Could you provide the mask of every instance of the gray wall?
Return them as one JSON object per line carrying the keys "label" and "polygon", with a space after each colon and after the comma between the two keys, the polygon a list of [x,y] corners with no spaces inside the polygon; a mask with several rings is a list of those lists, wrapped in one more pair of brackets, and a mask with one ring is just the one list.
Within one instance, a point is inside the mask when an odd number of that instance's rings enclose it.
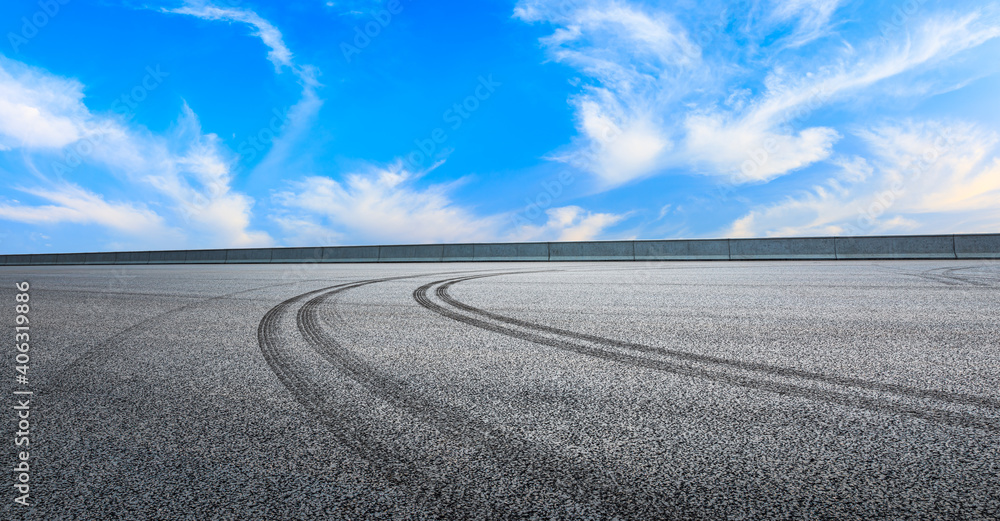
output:
{"label": "gray wall", "polygon": [[207,250],[0,255],[0,265],[16,266],[31,265],[76,265],[272,263],[341,263],[420,262],[521,261],[625,261],[648,260],[785,260],[886,259],[1000,259],[1000,234],[974,235],[873,236],[851,237],[777,238],[685,240],[451,244],[443,245],[405,245]]}

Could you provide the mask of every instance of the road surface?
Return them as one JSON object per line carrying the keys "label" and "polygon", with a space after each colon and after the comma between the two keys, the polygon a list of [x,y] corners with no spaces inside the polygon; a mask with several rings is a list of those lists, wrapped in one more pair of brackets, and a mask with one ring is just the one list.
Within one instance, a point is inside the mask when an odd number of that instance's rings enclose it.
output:
{"label": "road surface", "polygon": [[[0,299],[5,330],[14,337],[16,282],[30,281],[31,359],[27,385],[15,382],[14,348],[7,349],[0,370],[10,390],[31,389],[31,508],[15,505],[9,484],[0,517],[13,519],[434,518],[815,519],[819,518],[996,519],[1000,511],[1000,273],[997,263],[949,261],[478,263],[364,265],[0,267]],[[8,391],[4,458],[4,467],[16,464],[14,396]]]}

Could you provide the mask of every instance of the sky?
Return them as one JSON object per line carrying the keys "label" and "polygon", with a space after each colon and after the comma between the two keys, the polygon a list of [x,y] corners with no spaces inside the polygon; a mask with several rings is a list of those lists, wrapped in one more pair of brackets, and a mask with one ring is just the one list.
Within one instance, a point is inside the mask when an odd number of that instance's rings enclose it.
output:
{"label": "sky", "polygon": [[168,1],[44,0],[0,3],[0,231],[0,253],[334,245],[1000,232],[1000,1],[795,1],[496,0],[421,2],[410,0]]}

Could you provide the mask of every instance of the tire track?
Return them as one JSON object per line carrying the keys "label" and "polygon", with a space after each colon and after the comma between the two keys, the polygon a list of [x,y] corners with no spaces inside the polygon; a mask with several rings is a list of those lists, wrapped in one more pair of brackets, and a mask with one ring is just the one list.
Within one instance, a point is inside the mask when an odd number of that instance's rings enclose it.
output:
{"label": "tire track", "polygon": [[[330,289],[306,302],[296,314],[297,326],[303,337],[321,357],[347,376],[396,407],[409,412],[426,423],[431,424],[442,433],[455,437],[466,437],[474,435],[488,435],[496,432],[493,427],[430,401],[421,398],[410,392],[402,382],[378,371],[372,365],[365,362],[346,349],[322,327],[319,311],[330,299],[345,291],[383,281],[375,280],[360,282]],[[556,271],[552,270],[537,271],[522,271],[498,273],[494,275],[517,273],[522,274]]]}
{"label": "tire track", "polygon": [[361,287],[374,283],[369,281],[329,290],[311,299],[300,307],[296,315],[297,326],[303,337],[318,354],[340,372],[358,383],[380,398],[397,408],[404,410],[434,427],[441,432],[452,437],[459,437],[474,434],[487,435],[492,429],[484,423],[472,424],[471,419],[418,397],[407,390],[401,382],[378,371],[345,348],[323,329],[319,316],[319,310],[332,298],[347,290]]}
{"label": "tire track", "polygon": [[[279,322],[289,312],[289,308],[308,297],[323,292],[351,286],[358,283],[347,283],[311,291],[285,300],[267,312],[258,326],[258,342],[264,359],[281,383],[308,412],[326,426],[337,441],[365,459],[382,465],[382,471],[393,480],[404,480],[417,469],[392,456],[392,452],[379,441],[368,436],[356,429],[345,428],[348,422],[327,407],[325,395],[321,387],[295,368],[295,360],[287,353],[280,348]],[[379,280],[365,282],[371,284]]]}
{"label": "tire track", "polygon": [[898,394],[921,399],[932,399],[957,404],[990,408],[1000,411],[1000,401],[984,397],[946,391],[922,389],[903,385],[869,381],[855,378],[813,372],[761,363],[736,360],[616,340],[602,337],[529,322],[497,314],[465,304],[452,298],[447,290],[454,284],[471,278],[447,281],[436,290],[436,295],[451,306],[495,320],[531,329],[628,350],[671,357],[680,360],[731,367],[735,369],[758,372],[781,377],[797,378],[848,387],[854,387],[883,392]]}
{"label": "tire track", "polygon": [[[454,300],[446,291],[455,283],[498,275],[491,274],[440,280],[426,284],[414,291],[414,299],[424,307],[448,318],[494,332],[575,353],[642,368],[714,381],[754,389],[879,412],[889,411],[929,421],[996,432],[1000,432],[1000,426],[987,419],[960,413],[937,410],[925,410],[866,397],[816,389],[711,370],[602,349],[569,340],[580,340],[639,353],[667,356],[675,359],[724,369],[728,368],[760,373],[771,376],[797,378],[850,387],[857,387],[883,392],[891,392],[922,399],[934,399],[956,404],[1000,409],[1000,402],[988,398],[912,388],[893,384],[885,384],[837,376],[832,376],[762,364],[738,361],[624,342],[531,323],[489,312]],[[435,295],[454,309],[449,309],[428,298],[427,291],[436,285]],[[558,336],[554,338],[502,325],[506,324]],[[491,322],[460,313],[455,308],[501,323]]]}
{"label": "tire track", "polygon": [[897,268],[891,268],[883,265],[879,267],[910,277],[916,277],[928,281],[944,285],[950,287],[992,287],[992,284],[979,280],[972,280],[975,276],[965,276],[954,273],[958,271],[976,268],[978,266],[970,266],[954,268],[943,267],[941,268],[934,268],[918,272]]}
{"label": "tire track", "polygon": [[980,273],[967,273],[957,274],[956,272],[974,269],[982,266],[968,266],[966,267],[953,268],[944,270],[943,275],[944,276],[965,282],[973,285],[990,287],[994,286],[991,282],[987,282],[981,279],[986,279],[991,281],[996,279]]}
{"label": "tire track", "polygon": [[[288,282],[266,285],[199,300],[173,308],[142,320],[113,334],[76,357],[54,375],[53,380],[45,385],[47,395],[55,395],[60,393],[78,391],[78,386],[68,386],[64,384],[67,380],[81,371],[83,366],[91,366],[111,350],[129,334],[141,331],[158,322],[178,313],[214,302],[265,289],[309,282],[315,282],[321,279]],[[79,378],[74,378],[74,382],[79,383]]]}
{"label": "tire track", "polygon": [[[390,465],[393,479],[418,491],[423,503],[447,502],[440,493],[442,489],[460,484],[459,490],[478,488],[497,476],[488,466],[498,466],[503,476],[515,476],[526,496],[556,492],[562,497],[569,497],[579,505],[593,505],[596,501],[606,517],[622,513],[639,514],[658,502],[620,484],[605,468],[592,467],[556,454],[534,442],[511,436],[493,425],[409,391],[401,381],[381,372],[346,349],[323,326],[319,311],[331,300],[346,291],[389,280],[396,280],[428,275],[366,280],[323,288],[293,297],[272,308],[263,318],[258,329],[258,339],[266,361],[282,383],[303,407],[323,422],[342,444],[360,456],[381,465]],[[297,371],[292,356],[282,352],[278,324],[297,303],[305,301],[296,313],[296,326],[308,344],[340,373],[361,385],[377,398],[434,429],[450,441],[451,450],[474,450],[473,467],[465,467],[460,475],[452,474],[443,479],[434,475],[433,469],[422,466],[419,458],[403,458],[392,448],[355,425],[351,436],[344,435],[345,427],[356,419],[343,416],[330,416],[322,387]],[[486,505],[476,505],[481,512],[503,511],[507,507],[502,502]],[[445,509],[468,508],[468,504],[448,504]]]}
{"label": "tire track", "polygon": [[934,280],[948,285],[959,286],[970,285],[984,287],[988,287],[991,285],[980,281],[972,280],[967,277],[955,274],[955,272],[962,268],[937,268],[925,271],[917,276],[930,280]]}

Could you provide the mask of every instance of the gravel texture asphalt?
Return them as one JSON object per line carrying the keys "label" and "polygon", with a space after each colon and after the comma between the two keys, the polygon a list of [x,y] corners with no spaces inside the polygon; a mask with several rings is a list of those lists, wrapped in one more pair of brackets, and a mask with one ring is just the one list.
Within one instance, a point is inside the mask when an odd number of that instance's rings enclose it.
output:
{"label": "gravel texture asphalt", "polygon": [[30,281],[31,359],[27,386],[15,383],[14,349],[3,350],[5,468],[15,464],[13,390],[31,388],[31,503],[29,509],[15,504],[9,478],[0,513],[2,519],[424,519],[428,518],[759,519],[1000,519],[1000,264],[985,261],[783,262],[480,263],[359,265],[0,267],[0,320],[13,341],[16,282]]}

